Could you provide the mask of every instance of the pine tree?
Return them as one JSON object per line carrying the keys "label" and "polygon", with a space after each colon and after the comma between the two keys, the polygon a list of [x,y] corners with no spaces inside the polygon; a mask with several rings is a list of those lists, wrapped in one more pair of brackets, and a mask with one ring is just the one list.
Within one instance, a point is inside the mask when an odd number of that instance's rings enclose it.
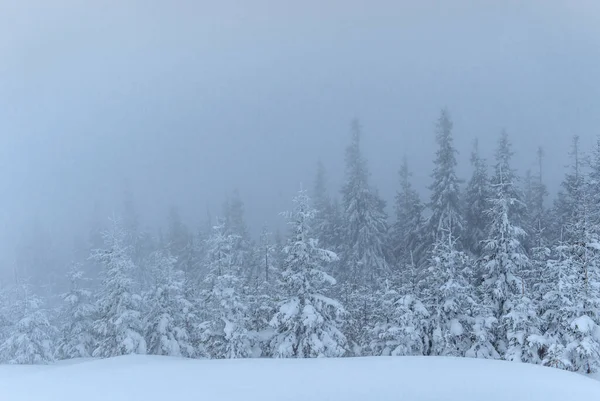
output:
{"label": "pine tree", "polygon": [[247,310],[247,303],[242,289],[241,268],[238,264],[238,260],[235,247],[239,244],[239,238],[232,234],[226,234],[225,224],[216,224],[207,245],[207,268],[208,272],[205,281],[209,286],[207,297],[210,318],[208,353],[215,358],[245,358],[251,356],[251,344],[248,331]]}
{"label": "pine tree", "polygon": [[527,295],[524,280],[521,275],[530,269],[530,262],[522,243],[525,233],[521,226],[524,207],[517,183],[517,177],[510,165],[512,154],[507,134],[503,131],[496,154],[495,173],[491,181],[492,195],[488,212],[491,222],[489,234],[483,250],[482,267],[484,272],[483,277],[483,289],[485,300],[491,307],[492,312],[498,323],[495,333],[496,337],[495,345],[500,353],[504,354],[507,349],[507,328],[504,323],[518,303],[520,298]]}
{"label": "pine tree", "polygon": [[339,265],[344,269],[339,271],[341,277],[354,285],[367,285],[374,286],[378,280],[389,273],[389,269],[386,251],[388,226],[387,225],[387,217],[384,211],[384,203],[370,187],[368,182],[369,174],[366,161],[362,155],[360,146],[361,130],[358,120],[352,123],[352,140],[346,151],[346,181],[342,190],[345,222],[346,227],[344,240],[343,259]]}
{"label": "pine tree", "polygon": [[155,251],[151,257],[151,270],[153,274],[153,289],[147,297],[146,301],[149,312],[147,317],[146,334],[147,349],[149,354],[157,355],[195,357],[195,351],[188,330],[188,321],[193,318],[194,312],[193,304],[186,297],[184,272],[176,268],[176,259],[163,251]]}
{"label": "pine tree", "polygon": [[300,191],[299,195],[294,199],[295,207],[294,212],[285,214],[292,229],[292,234],[288,244],[284,249],[286,256],[281,282],[283,299],[271,321],[271,326],[277,331],[271,343],[274,356],[287,358],[324,357],[340,357],[346,353],[346,338],[339,329],[340,321],[346,314],[341,304],[324,293],[326,287],[336,283],[332,277],[324,271],[323,265],[338,259],[335,253],[319,248],[317,240],[311,237],[311,228],[316,212],[310,206],[310,200],[304,191]]}
{"label": "pine tree", "polygon": [[464,355],[467,357],[485,359],[499,359],[500,357],[494,345],[496,338],[495,332],[498,321],[493,315],[493,311],[491,307],[484,302],[481,302],[481,296],[472,311],[473,317],[471,323],[471,346]]}
{"label": "pine tree", "polygon": [[256,272],[255,279],[251,282],[248,291],[249,326],[253,339],[254,348],[260,350],[260,355],[264,356],[270,353],[269,345],[271,338],[271,329],[269,323],[271,318],[275,312],[276,306],[276,300],[278,296],[277,287],[277,283],[279,279],[279,271],[277,264],[276,246],[272,241],[272,236],[267,227],[263,226],[259,240],[255,247],[254,254],[254,258],[256,266]]}
{"label": "pine tree", "polygon": [[398,286],[388,282],[380,292],[379,297],[381,301],[377,320],[370,330],[370,348],[372,355],[396,356],[417,355],[424,355],[429,341],[427,334],[427,324],[430,314],[420,300],[413,294],[407,294],[403,295],[397,291]]}
{"label": "pine tree", "polygon": [[591,156],[587,187],[589,195],[590,209],[591,214],[590,218],[596,230],[600,230],[600,137],[598,137],[593,152]]}
{"label": "pine tree", "polygon": [[63,323],[60,332],[60,337],[57,349],[57,357],[60,359],[83,358],[90,358],[96,346],[96,340],[94,334],[94,330],[95,307],[91,291],[81,286],[83,279],[83,273],[79,264],[74,264],[68,274],[69,281],[71,286],[69,291],[61,296],[64,303],[61,315]]}
{"label": "pine tree", "polygon": [[541,324],[535,303],[527,296],[514,297],[507,301],[507,308],[508,312],[503,316],[501,323],[506,329],[507,348],[504,357],[506,360],[518,362],[541,363],[541,355],[545,345],[545,341],[541,335],[540,328]]}
{"label": "pine tree", "polygon": [[392,229],[393,245],[393,249],[396,260],[400,265],[406,266],[412,264],[415,259],[419,265],[424,255],[422,232],[424,222],[422,214],[424,209],[423,205],[416,190],[413,189],[410,180],[411,174],[409,170],[406,157],[405,156],[399,173],[400,177],[400,189],[396,195],[395,212],[396,210],[396,221]]}
{"label": "pine tree", "polygon": [[556,247],[557,259],[548,261],[548,269],[550,276],[556,283],[544,297],[545,312],[543,318],[546,323],[544,336],[545,343],[548,348],[542,364],[570,370],[589,373],[597,371],[600,367],[600,350],[598,334],[600,334],[597,317],[598,303],[598,275],[596,265],[597,241],[582,243],[563,244]]}
{"label": "pine tree", "polygon": [[477,256],[481,255],[483,241],[486,239],[489,223],[486,212],[489,208],[490,189],[486,163],[479,153],[478,141],[476,140],[474,144],[474,148],[471,154],[471,164],[473,171],[471,178],[466,186],[464,205],[465,203],[465,228],[464,243],[466,248],[473,254]]}
{"label": "pine tree", "polygon": [[252,263],[252,251],[249,234],[247,228],[244,215],[244,204],[241,198],[238,190],[234,190],[232,197],[224,203],[223,226],[224,233],[232,242],[231,255],[233,259],[232,263],[245,270],[240,270],[246,280],[250,279],[252,275],[252,271],[249,267]]}
{"label": "pine tree", "polygon": [[547,323],[545,335],[550,351],[544,360],[545,364],[558,366],[576,371],[591,373],[600,369],[600,332],[598,310],[600,306],[600,243],[599,228],[595,220],[594,166],[587,181],[582,169],[578,137],[574,137],[571,155],[571,170],[567,175],[563,183],[566,202],[564,212],[570,212],[564,215],[562,234],[563,239],[555,249],[556,259],[548,263],[549,280],[552,284],[547,285],[549,291],[544,298],[545,319]]}
{"label": "pine tree", "polygon": [[566,227],[572,220],[577,211],[578,197],[583,189],[584,176],[583,171],[583,158],[580,151],[580,140],[578,136],[574,136],[572,142],[572,146],[570,154],[571,159],[570,170],[565,177],[561,185],[562,189],[556,197],[552,213],[553,224],[551,228],[554,242],[568,242],[571,240],[566,232]]}
{"label": "pine tree", "polygon": [[54,341],[57,329],[50,322],[48,311],[42,308],[43,302],[37,295],[33,293],[27,284],[21,284],[19,288],[19,297],[12,312],[15,324],[8,336],[0,346],[1,359],[11,364],[47,364],[54,361]]}
{"label": "pine tree", "polygon": [[431,253],[431,257],[424,284],[424,303],[430,315],[427,324],[428,336],[430,340],[426,347],[426,352],[430,355],[464,356],[470,346],[470,326],[471,314],[475,301],[472,296],[474,292],[467,279],[470,275],[471,263],[467,255],[456,249],[455,240],[450,234],[443,234],[438,236]]}
{"label": "pine tree", "polygon": [[127,234],[119,220],[113,219],[108,230],[104,233],[105,249],[100,249],[93,252],[91,257],[103,265],[102,280],[102,286],[97,303],[98,317],[94,324],[94,330],[99,342],[96,348],[93,352],[93,356],[104,358],[129,354],[146,354],[146,344],[143,334],[144,330],[142,318],[141,303],[141,296],[135,292],[134,282],[132,276],[136,269],[130,255],[131,250],[126,244]]}
{"label": "pine tree", "polygon": [[430,188],[432,192],[429,206],[432,213],[428,222],[431,238],[430,242],[434,243],[438,237],[448,234],[460,239],[463,228],[463,220],[461,211],[459,186],[460,182],[456,175],[456,157],[457,151],[454,147],[452,133],[453,124],[448,113],[447,109],[443,109],[436,125],[436,139],[438,146],[434,163],[435,167],[432,175],[433,182]]}

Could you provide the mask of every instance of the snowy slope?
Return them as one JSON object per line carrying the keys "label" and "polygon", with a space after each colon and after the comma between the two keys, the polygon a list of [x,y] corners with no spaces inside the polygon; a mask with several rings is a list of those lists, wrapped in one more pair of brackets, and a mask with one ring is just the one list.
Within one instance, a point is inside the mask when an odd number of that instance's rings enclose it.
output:
{"label": "snowy slope", "polygon": [[87,361],[83,363],[45,367],[0,366],[0,400],[21,401],[131,401],[198,400],[233,401],[316,401],[320,400],[361,401],[434,400],[447,401],[511,401],[518,400],[537,401],[600,400],[600,383],[580,375],[554,369],[518,363],[470,359],[407,357],[292,360],[255,359],[237,360],[191,360],[146,356],[130,356],[103,360]]}

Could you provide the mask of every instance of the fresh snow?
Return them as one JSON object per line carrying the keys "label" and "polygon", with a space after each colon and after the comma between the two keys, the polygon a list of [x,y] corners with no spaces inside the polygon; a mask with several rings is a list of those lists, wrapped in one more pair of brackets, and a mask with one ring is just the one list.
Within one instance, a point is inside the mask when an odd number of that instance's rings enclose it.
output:
{"label": "fresh snow", "polygon": [[14,401],[156,401],[160,400],[251,401],[367,401],[429,400],[452,401],[537,401],[600,400],[600,383],[582,375],[551,368],[528,364],[476,359],[441,357],[383,357],[310,359],[194,360],[169,357],[129,355],[101,360],[89,360],[75,364],[59,364],[43,366],[0,366],[0,399]]}

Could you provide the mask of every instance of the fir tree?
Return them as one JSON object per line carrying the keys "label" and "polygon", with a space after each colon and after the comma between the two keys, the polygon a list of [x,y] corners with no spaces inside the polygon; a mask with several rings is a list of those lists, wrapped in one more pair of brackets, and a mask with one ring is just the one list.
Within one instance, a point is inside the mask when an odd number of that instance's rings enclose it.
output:
{"label": "fir tree", "polygon": [[430,316],[422,302],[412,294],[402,295],[396,290],[397,286],[392,285],[388,282],[384,288],[380,290],[379,299],[381,299],[380,312],[377,320],[370,330],[370,350],[373,355],[395,356],[418,355],[425,355],[429,339],[427,333],[427,321]]}
{"label": "fir tree", "polygon": [[195,351],[188,330],[188,321],[194,318],[194,305],[186,298],[184,272],[176,268],[176,259],[169,254],[162,251],[156,251],[151,257],[151,270],[153,274],[153,289],[147,297],[146,301],[149,312],[147,317],[146,334],[148,354],[158,355],[195,357]]}
{"label": "fir tree", "polygon": [[457,178],[455,170],[457,165],[456,158],[457,151],[454,147],[452,133],[453,124],[448,113],[447,109],[443,109],[436,125],[436,139],[438,146],[434,163],[435,167],[432,175],[433,182],[430,188],[432,192],[429,206],[432,212],[428,223],[432,244],[440,236],[449,234],[456,238],[461,238],[461,233],[463,229],[463,220],[460,205],[459,179]]}
{"label": "fir tree", "polygon": [[396,221],[392,229],[393,243],[393,249],[396,260],[399,264],[404,266],[412,264],[415,259],[419,265],[424,254],[422,246],[423,242],[422,231],[424,221],[422,215],[424,207],[416,190],[413,189],[410,180],[411,174],[409,170],[406,157],[405,156],[399,173],[400,179],[400,189],[396,195],[395,212],[396,210]]}
{"label": "fir tree", "polygon": [[495,173],[491,181],[492,194],[488,214],[491,221],[489,235],[483,250],[482,267],[484,272],[483,277],[483,289],[485,302],[489,302],[494,317],[498,322],[495,345],[502,355],[507,349],[507,328],[504,322],[518,302],[518,298],[527,295],[524,280],[521,275],[530,269],[530,262],[522,243],[525,233],[520,224],[522,220],[524,206],[517,184],[517,177],[510,165],[512,154],[507,134],[503,131],[496,154]]}
{"label": "fir tree", "polygon": [[91,356],[96,344],[93,327],[96,309],[94,305],[91,291],[81,286],[81,283],[84,279],[80,264],[74,264],[68,274],[69,281],[71,286],[70,291],[62,295],[62,299],[64,303],[61,315],[63,323],[60,333],[60,337],[57,349],[57,357],[60,359],[83,358],[87,358]]}
{"label": "fir tree", "polygon": [[477,256],[481,255],[483,242],[487,237],[487,231],[489,224],[486,211],[489,209],[490,189],[486,163],[479,153],[478,141],[476,140],[474,144],[474,148],[471,154],[471,164],[473,171],[471,178],[468,183],[465,193],[465,228],[464,243],[466,248],[473,254]]}
{"label": "fir tree", "polygon": [[144,330],[142,318],[141,303],[141,296],[135,292],[135,286],[132,277],[135,267],[130,255],[131,249],[126,245],[127,235],[119,220],[113,219],[109,228],[104,234],[105,248],[94,251],[91,257],[98,262],[103,265],[102,278],[102,286],[97,303],[98,316],[94,324],[95,334],[98,338],[98,344],[92,355],[96,357],[110,357],[129,354],[146,354],[146,344],[143,334]]}
{"label": "fir tree", "polygon": [[326,296],[324,292],[327,286],[334,285],[336,281],[323,270],[323,265],[334,261],[337,257],[335,253],[319,248],[317,240],[311,237],[311,225],[317,212],[310,207],[308,195],[302,190],[294,200],[295,206],[294,212],[285,214],[292,229],[292,234],[288,244],[284,249],[286,256],[281,282],[283,299],[270,324],[276,331],[271,346],[275,357],[293,357],[297,358],[314,357],[338,357],[346,354],[346,338],[339,329],[340,321],[345,313],[343,308],[339,302]]}
{"label": "fir tree", "polygon": [[475,301],[472,296],[473,291],[467,279],[470,275],[470,261],[466,254],[456,249],[455,240],[450,234],[439,235],[434,245],[425,281],[424,296],[424,303],[430,314],[427,327],[429,340],[425,351],[431,355],[463,356],[470,347],[470,326],[471,314]]}
{"label": "fir tree", "polygon": [[48,311],[42,308],[43,304],[42,300],[32,292],[27,283],[19,286],[19,297],[12,312],[15,324],[10,333],[0,346],[1,359],[11,364],[47,364],[54,361],[54,341],[57,329],[50,322]]}
{"label": "fir tree", "polygon": [[242,291],[241,267],[239,266],[235,248],[239,243],[239,238],[232,234],[226,234],[225,224],[218,224],[214,229],[207,245],[207,268],[208,274],[205,281],[209,286],[207,297],[207,304],[210,322],[208,352],[215,358],[245,358],[251,356],[251,344],[248,329],[246,300]]}
{"label": "fir tree", "polygon": [[343,259],[339,265],[344,267],[340,272],[343,278],[353,284],[360,285],[375,285],[378,279],[390,272],[386,253],[387,239],[387,217],[384,211],[384,203],[370,187],[368,182],[369,174],[366,161],[363,156],[360,148],[361,130],[358,120],[352,123],[352,137],[351,142],[346,151],[346,181],[342,190],[345,222],[346,227],[344,240]]}

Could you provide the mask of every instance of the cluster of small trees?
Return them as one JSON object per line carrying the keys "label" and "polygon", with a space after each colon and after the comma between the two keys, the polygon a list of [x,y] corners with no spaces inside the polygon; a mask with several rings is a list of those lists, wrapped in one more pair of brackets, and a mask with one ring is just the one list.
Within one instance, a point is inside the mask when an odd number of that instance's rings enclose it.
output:
{"label": "cluster of small trees", "polygon": [[[539,169],[521,179],[511,166],[512,150],[507,133],[501,133],[491,170],[475,145],[471,158],[472,176],[464,186],[456,174],[457,163],[450,116],[444,109],[437,123],[435,164],[430,201],[424,203],[413,187],[406,159],[401,165],[399,190],[394,204],[395,220],[390,225],[385,203],[369,181],[368,166],[360,147],[361,127],[353,123],[351,141],[346,152],[346,177],[339,202],[328,194],[324,168],[320,163],[311,200],[304,190],[296,196],[294,211],[285,214],[290,230],[285,241],[263,229],[258,241],[252,241],[244,222],[242,202],[237,195],[225,205],[224,218],[209,229],[191,234],[173,210],[166,238],[141,235],[135,222],[114,220],[104,234],[104,245],[93,251],[88,262],[69,272],[70,290],[63,296],[60,308],[44,308],[36,292],[23,283],[5,292],[0,320],[0,359],[12,363],[44,363],[56,358],[105,357],[136,353],[204,358],[293,357],[330,357],[372,355],[441,355],[490,358],[541,364],[581,372],[595,372],[600,366],[600,140],[592,155],[582,155],[578,137],[573,138],[572,164],[552,207],[546,207],[547,192],[542,179],[542,150],[538,152]],[[102,271],[98,279],[85,282],[83,269]]]}

